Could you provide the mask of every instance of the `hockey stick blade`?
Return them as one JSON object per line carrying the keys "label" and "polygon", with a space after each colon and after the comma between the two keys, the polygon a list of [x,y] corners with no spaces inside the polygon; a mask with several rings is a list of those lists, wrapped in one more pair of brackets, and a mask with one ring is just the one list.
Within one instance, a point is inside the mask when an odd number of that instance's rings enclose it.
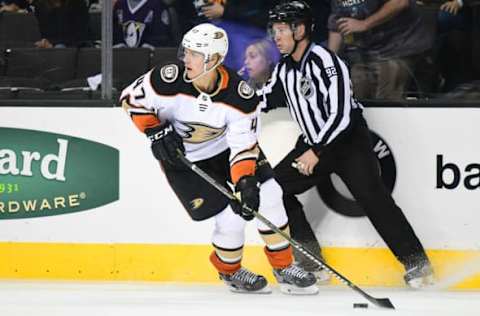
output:
{"label": "hockey stick blade", "polygon": [[[378,306],[389,309],[395,309],[395,308],[391,301],[387,298],[373,298],[372,296],[372,299],[376,302],[377,306]],[[371,302],[375,304],[375,303],[371,301]]]}
{"label": "hockey stick blade", "polygon": [[[253,210],[242,204],[242,207],[253,214],[258,219],[271,229],[271,230],[285,238],[292,246],[298,250],[308,258],[323,268],[347,286],[358,293],[373,304],[379,307],[390,309],[396,309],[388,298],[375,298],[364,291],[323,261],[300,243],[292,238],[277,227],[262,215],[255,210]],[[190,169],[223,194],[232,201],[240,202],[234,194],[197,166],[184,157],[183,153],[178,150],[178,158]]]}

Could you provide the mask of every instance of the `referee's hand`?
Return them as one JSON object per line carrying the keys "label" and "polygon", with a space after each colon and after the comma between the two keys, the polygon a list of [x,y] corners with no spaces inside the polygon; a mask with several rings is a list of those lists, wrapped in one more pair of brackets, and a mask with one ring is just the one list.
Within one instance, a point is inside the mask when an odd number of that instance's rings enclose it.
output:
{"label": "referee's hand", "polygon": [[295,159],[296,163],[296,167],[295,167],[300,173],[304,175],[309,176],[314,173],[313,172],[314,168],[317,164],[319,161],[319,159],[312,149],[309,149],[309,150],[303,153],[302,155]]}

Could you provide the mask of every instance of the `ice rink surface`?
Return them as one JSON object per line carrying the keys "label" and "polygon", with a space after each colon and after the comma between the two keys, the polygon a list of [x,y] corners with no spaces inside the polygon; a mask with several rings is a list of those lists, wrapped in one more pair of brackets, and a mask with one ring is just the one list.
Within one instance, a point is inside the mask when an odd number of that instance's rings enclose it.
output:
{"label": "ice rink surface", "polygon": [[272,315],[276,316],[291,315],[316,315],[333,316],[356,315],[389,315],[408,316],[412,315],[453,316],[461,316],[480,315],[480,292],[452,291],[415,291],[404,289],[364,289],[375,297],[389,297],[397,310],[378,309],[370,304],[368,309],[353,309],[353,302],[367,302],[355,292],[345,287],[321,287],[320,294],[313,296],[290,296],[281,294],[275,285],[272,294],[254,295],[230,293],[223,285],[195,285],[155,283],[134,283],[48,282],[0,281],[0,316],[55,316],[59,315],[72,316],[123,316],[127,315],[144,316],[161,316],[168,315],[189,316],[206,315],[243,316]]}

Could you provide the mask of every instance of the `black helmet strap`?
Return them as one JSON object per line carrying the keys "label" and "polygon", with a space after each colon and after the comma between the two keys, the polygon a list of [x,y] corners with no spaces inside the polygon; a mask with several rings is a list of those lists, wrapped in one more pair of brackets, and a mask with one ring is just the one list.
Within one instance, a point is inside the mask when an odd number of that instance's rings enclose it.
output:
{"label": "black helmet strap", "polygon": [[[287,54],[284,55],[288,56],[291,55],[297,50],[298,44],[301,41],[307,37],[306,29],[305,28],[305,33],[302,38],[297,40],[295,37],[295,34],[297,30],[297,23],[295,22],[293,22],[289,24],[292,31],[292,37],[294,41],[294,46],[291,52]],[[304,23],[305,27],[307,26]]]}

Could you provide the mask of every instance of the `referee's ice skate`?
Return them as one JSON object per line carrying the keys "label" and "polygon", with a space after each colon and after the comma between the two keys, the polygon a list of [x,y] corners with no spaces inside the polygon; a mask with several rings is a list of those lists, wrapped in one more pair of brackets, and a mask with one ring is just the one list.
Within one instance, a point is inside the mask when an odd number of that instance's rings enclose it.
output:
{"label": "referee's ice skate", "polygon": [[433,270],[429,262],[420,263],[407,269],[407,270],[404,276],[405,281],[408,286],[414,289],[421,289],[430,286],[434,284],[434,275]]}
{"label": "referee's ice skate", "polygon": [[[331,275],[325,269],[314,262],[308,258],[298,250],[295,248],[293,248],[293,252],[295,260],[295,264],[303,269],[308,272],[312,272],[315,276],[317,280],[317,285],[325,285],[329,283],[331,279]],[[321,253],[321,249],[317,241],[305,241],[301,243],[308,249],[315,253],[319,254],[319,258],[325,261]]]}

